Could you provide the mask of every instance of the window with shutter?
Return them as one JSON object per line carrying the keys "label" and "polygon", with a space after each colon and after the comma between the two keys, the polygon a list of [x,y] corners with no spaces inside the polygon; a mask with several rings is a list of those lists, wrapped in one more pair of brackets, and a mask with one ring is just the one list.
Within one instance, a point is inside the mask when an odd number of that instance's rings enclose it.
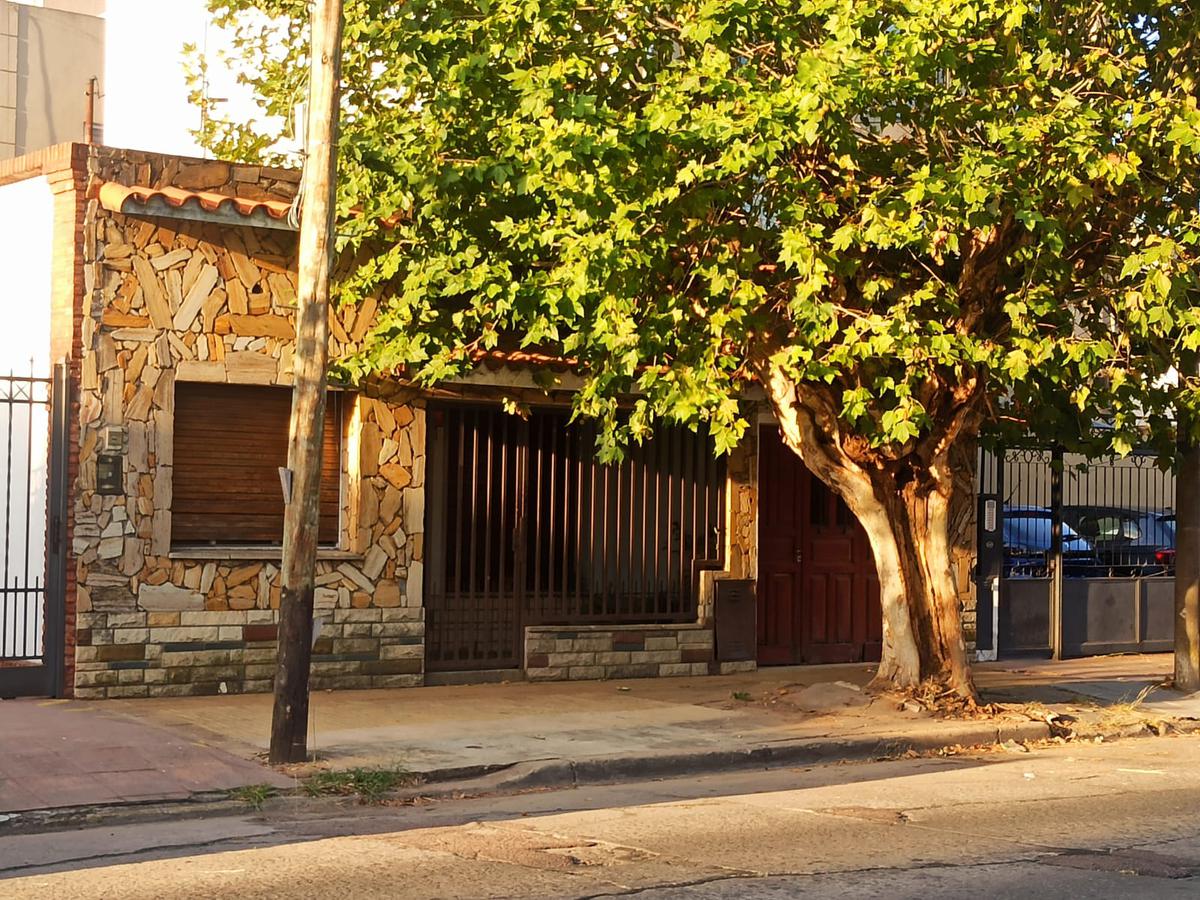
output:
{"label": "window with shutter", "polygon": [[[278,468],[286,465],[291,405],[291,389],[279,387],[178,382],[175,387],[174,455],[171,528],[173,545],[220,544],[279,544],[282,540],[284,506]],[[343,433],[342,396],[332,391],[327,398],[322,456],[319,543],[336,544],[339,534],[341,451]]]}

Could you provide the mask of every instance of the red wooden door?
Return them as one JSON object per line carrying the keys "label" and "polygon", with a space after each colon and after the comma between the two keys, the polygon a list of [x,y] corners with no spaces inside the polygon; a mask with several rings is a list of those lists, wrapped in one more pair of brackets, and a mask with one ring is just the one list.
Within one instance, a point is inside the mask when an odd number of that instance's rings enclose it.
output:
{"label": "red wooden door", "polygon": [[760,429],[759,458],[759,550],[757,592],[758,596],[758,662],[765,665],[795,664],[801,661],[801,611],[798,599],[802,594],[805,520],[807,516],[807,485],[809,473],[795,454],[781,442],[777,427],[765,426]]}
{"label": "red wooden door", "polygon": [[879,659],[882,627],[878,583],[866,534],[839,498],[811,474],[795,454],[783,444],[775,427],[762,427],[760,437],[759,498],[759,663],[767,664],[852,662]]}

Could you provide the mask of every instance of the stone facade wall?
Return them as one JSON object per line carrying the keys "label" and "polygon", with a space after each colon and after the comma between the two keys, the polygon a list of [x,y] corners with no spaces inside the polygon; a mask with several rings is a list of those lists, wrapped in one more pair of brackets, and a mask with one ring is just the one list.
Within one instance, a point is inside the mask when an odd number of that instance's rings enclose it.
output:
{"label": "stone facade wall", "polygon": [[675,625],[571,626],[533,626],[525,628],[525,669],[527,679],[535,681],[607,679],[707,675],[714,671],[713,629],[699,624]]}
{"label": "stone facade wall", "polygon": [[[273,673],[279,585],[278,551],[229,546],[189,549],[171,545],[171,512],[175,384],[187,381],[288,385],[291,381],[295,297],[294,234],[272,230],[115,214],[88,200],[82,224],[83,305],[79,319],[78,465],[72,492],[74,523],[71,545],[77,615],[74,690],[77,697],[115,697],[269,690]],[[316,688],[416,685],[423,680],[423,614],[420,589],[423,551],[424,408],[354,395],[344,435],[340,541],[319,558],[315,604],[321,625],[312,663]],[[156,188],[169,185],[258,199],[292,197],[298,176],[293,172],[90,147],[87,163],[87,196],[93,198],[104,180]],[[97,458],[115,433],[122,447],[124,491],[114,497],[97,491]],[[333,353],[365,333],[368,316],[335,318]]]}

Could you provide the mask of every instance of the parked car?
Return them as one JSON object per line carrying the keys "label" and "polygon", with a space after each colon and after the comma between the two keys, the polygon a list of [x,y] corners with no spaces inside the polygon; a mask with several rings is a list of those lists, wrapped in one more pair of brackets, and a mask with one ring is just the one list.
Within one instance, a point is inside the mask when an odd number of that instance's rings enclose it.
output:
{"label": "parked car", "polygon": [[1097,505],[1064,506],[1063,513],[1064,522],[1092,544],[1100,570],[1097,574],[1118,577],[1170,576],[1174,574],[1175,550],[1175,516],[1170,513]]}
{"label": "parked car", "polygon": [[[1049,566],[1052,537],[1052,515],[1049,509],[1042,507],[1004,507],[1003,513],[1004,577],[1048,577]],[[1091,544],[1064,521],[1062,532],[1064,577],[1082,577],[1095,572],[1098,562]]]}

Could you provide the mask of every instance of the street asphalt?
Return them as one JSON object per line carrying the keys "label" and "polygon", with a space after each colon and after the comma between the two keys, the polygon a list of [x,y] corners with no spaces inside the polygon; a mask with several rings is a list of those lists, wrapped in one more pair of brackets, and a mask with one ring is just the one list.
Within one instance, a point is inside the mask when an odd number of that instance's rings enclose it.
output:
{"label": "street asphalt", "polygon": [[412,898],[758,897],[1019,898],[1032,897],[1200,897],[1200,736],[1183,735],[1110,742],[1070,743],[1027,752],[1019,747],[941,757],[749,771],[387,807],[281,798],[246,814],[7,836],[0,843],[0,898],[362,897]]}

